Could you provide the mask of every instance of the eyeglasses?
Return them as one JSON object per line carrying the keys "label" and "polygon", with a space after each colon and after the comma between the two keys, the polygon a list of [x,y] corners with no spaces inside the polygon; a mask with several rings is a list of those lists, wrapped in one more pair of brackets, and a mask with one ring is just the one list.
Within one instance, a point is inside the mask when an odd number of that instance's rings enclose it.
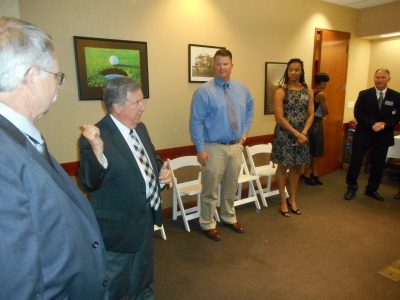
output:
{"label": "eyeglasses", "polygon": [[51,74],[55,76],[56,81],[57,85],[61,86],[65,81],[66,77],[65,73],[61,72],[57,72],[57,73],[52,72],[42,69],[41,70]]}

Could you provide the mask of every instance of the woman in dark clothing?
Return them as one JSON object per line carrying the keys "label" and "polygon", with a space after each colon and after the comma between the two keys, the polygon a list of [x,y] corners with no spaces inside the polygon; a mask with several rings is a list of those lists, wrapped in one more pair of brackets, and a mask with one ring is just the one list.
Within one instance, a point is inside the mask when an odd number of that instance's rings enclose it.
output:
{"label": "woman in dark clothing", "polygon": [[314,116],[313,123],[308,133],[309,139],[309,146],[311,158],[311,163],[305,167],[304,178],[306,184],[311,185],[322,185],[323,183],[319,180],[318,173],[318,163],[319,157],[323,156],[324,152],[323,118],[328,114],[328,109],[326,101],[326,95],[324,91],[329,80],[329,76],[325,73],[317,73],[314,78],[317,85],[314,90]]}

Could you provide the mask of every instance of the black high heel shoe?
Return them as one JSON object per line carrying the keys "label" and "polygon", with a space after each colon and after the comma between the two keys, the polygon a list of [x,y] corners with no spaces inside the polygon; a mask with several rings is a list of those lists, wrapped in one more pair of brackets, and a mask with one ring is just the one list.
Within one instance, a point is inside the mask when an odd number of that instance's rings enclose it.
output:
{"label": "black high heel shoe", "polygon": [[292,213],[296,214],[297,215],[301,215],[302,213],[298,207],[296,210],[293,209],[289,198],[286,199],[288,207]]}
{"label": "black high heel shoe", "polygon": [[290,215],[289,211],[284,211],[280,210],[281,215],[285,217],[290,217]]}

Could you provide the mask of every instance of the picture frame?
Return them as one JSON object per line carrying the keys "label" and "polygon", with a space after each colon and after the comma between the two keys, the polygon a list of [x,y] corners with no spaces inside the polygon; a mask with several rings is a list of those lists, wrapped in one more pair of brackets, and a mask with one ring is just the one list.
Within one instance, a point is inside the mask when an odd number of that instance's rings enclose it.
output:
{"label": "picture frame", "polygon": [[203,83],[208,81],[214,77],[214,56],[216,52],[220,49],[227,49],[224,47],[212,46],[193,44],[188,44],[188,78],[189,82],[193,83],[195,82],[199,83]]}
{"label": "picture frame", "polygon": [[277,89],[280,86],[279,83],[281,79],[284,75],[286,69],[287,63],[279,62],[265,62],[265,88],[264,111],[264,115],[274,114],[274,94]]}
{"label": "picture frame", "polygon": [[95,38],[91,37],[73,36],[75,55],[79,96],[79,100],[102,100],[103,88],[108,80],[114,78],[122,76],[126,76],[141,82],[142,91],[145,98],[149,98],[148,62],[147,53],[147,43],[145,42],[122,40]]}

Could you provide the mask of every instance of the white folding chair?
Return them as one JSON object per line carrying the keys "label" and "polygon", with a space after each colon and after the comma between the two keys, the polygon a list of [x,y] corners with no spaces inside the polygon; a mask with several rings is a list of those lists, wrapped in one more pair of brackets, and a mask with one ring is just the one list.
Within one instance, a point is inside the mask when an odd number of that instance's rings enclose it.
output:
{"label": "white folding chair", "polygon": [[[258,210],[262,209],[261,208],[258,200],[256,191],[254,187],[253,181],[257,181],[258,180],[258,176],[250,174],[244,155],[242,153],[242,162],[238,180],[238,189],[236,199],[233,206],[237,206],[248,203],[253,202]],[[245,183],[249,184],[248,185],[248,194],[246,198],[242,198],[242,185]]]}
{"label": "white folding chair", "polygon": [[163,239],[164,240],[168,239],[166,237],[166,235],[165,230],[163,224],[161,226],[155,225],[154,226],[154,231],[156,231],[160,230],[161,232],[161,236]]}
{"label": "white folding chair", "polygon": [[[178,216],[182,216],[186,231],[190,232],[190,227],[188,221],[193,220],[191,219],[199,218],[200,214],[200,198],[202,187],[201,182],[201,178],[200,165],[197,160],[197,156],[184,156],[173,159],[168,159],[168,163],[170,168],[172,172],[173,180],[173,220],[176,220]],[[199,170],[197,178],[189,181],[179,182],[176,176],[176,170],[183,168],[189,168],[197,167]],[[197,203],[195,207],[185,208],[183,204],[182,197],[187,196],[194,196],[195,194],[197,197]],[[218,222],[220,221],[219,216],[217,211],[215,211],[215,218]]]}
{"label": "white folding chair", "polygon": [[[256,182],[257,184],[257,192],[260,196],[263,204],[266,208],[268,206],[266,198],[272,196],[279,194],[279,189],[271,190],[271,186],[272,176],[274,176],[276,172],[276,168],[274,164],[270,160],[266,164],[258,165],[255,164],[254,156],[260,154],[264,154],[270,156],[272,149],[272,143],[262,144],[251,146],[246,146],[246,152],[251,166],[250,173],[255,176],[257,176]],[[260,177],[267,177],[267,184],[264,189],[261,184]],[[286,198],[289,197],[285,186],[285,192]]]}

